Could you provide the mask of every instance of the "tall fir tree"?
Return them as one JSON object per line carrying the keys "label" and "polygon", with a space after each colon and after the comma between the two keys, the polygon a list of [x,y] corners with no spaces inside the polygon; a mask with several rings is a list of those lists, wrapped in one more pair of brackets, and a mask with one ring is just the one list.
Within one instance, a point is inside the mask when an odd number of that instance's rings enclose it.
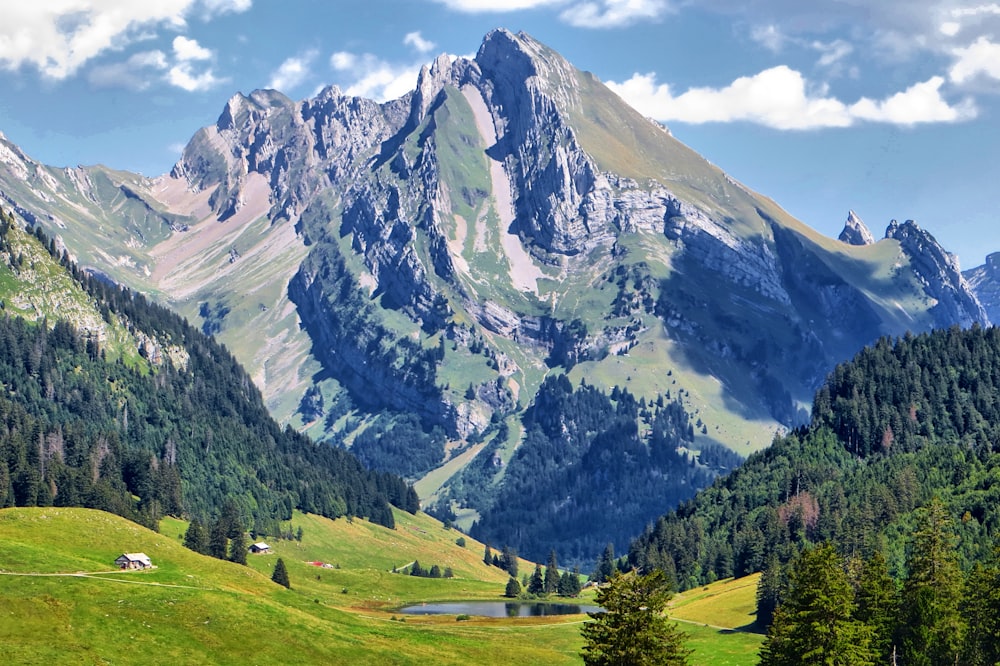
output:
{"label": "tall fir tree", "polygon": [[961,662],[968,666],[990,666],[1000,663],[1000,587],[1000,569],[995,560],[987,564],[977,563],[968,577],[961,607],[962,614],[968,624],[968,633]]}
{"label": "tall fir tree", "polygon": [[544,577],[542,572],[541,565],[536,563],[534,571],[530,579],[527,591],[531,594],[536,595],[542,595],[545,591]]}
{"label": "tall fir tree", "polygon": [[963,579],[956,550],[957,540],[947,509],[940,499],[934,498],[928,506],[918,511],[918,522],[906,562],[908,574],[902,589],[902,608],[899,639],[903,661],[909,666],[935,666],[958,663],[966,631],[966,624],[961,615],[959,607],[962,599]]}
{"label": "tall fir tree", "polygon": [[245,565],[247,564],[247,550],[248,550],[245,533],[241,530],[229,541],[229,546],[228,559],[235,563]]}
{"label": "tall fir tree", "polygon": [[272,581],[290,589],[290,582],[286,566],[282,558],[279,557],[274,568],[271,579]]}
{"label": "tall fir tree", "polygon": [[892,664],[892,655],[895,650],[894,636],[900,609],[899,592],[896,582],[889,573],[886,560],[882,552],[876,552],[874,556],[863,563],[857,585],[857,606],[855,618],[872,628],[872,649],[878,664]]}
{"label": "tall fir tree", "polygon": [[761,652],[761,666],[873,666],[875,662],[870,646],[872,631],[868,626],[854,619],[854,592],[844,568],[844,564],[832,545],[827,544],[804,552],[794,561],[789,576],[788,588],[782,601],[776,610]]}
{"label": "tall fir tree", "polygon": [[604,610],[588,614],[592,620],[585,623],[581,631],[585,642],[582,654],[586,666],[640,665],[645,666],[687,666],[690,652],[683,644],[687,636],[665,617],[664,610],[672,595],[666,575],[660,570],[654,570],[648,574],[614,572],[607,583],[597,590],[596,601]]}
{"label": "tall fir tree", "polygon": [[209,535],[203,523],[196,517],[191,520],[188,528],[185,533],[184,540],[185,547],[202,554],[209,554]]}
{"label": "tall fir tree", "polygon": [[213,521],[209,541],[209,555],[219,559],[226,559],[228,554],[228,543],[227,528],[221,517]]}
{"label": "tall fir tree", "polygon": [[560,577],[555,549],[552,549],[546,567],[544,582],[544,590],[546,594],[553,594],[558,592]]}

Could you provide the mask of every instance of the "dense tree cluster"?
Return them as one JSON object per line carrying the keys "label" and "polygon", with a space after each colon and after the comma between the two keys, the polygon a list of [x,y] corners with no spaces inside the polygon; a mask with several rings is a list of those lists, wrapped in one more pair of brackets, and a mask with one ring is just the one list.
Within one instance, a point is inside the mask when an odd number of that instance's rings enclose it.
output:
{"label": "dense tree cluster", "polygon": [[[511,544],[534,560],[543,560],[553,543],[558,543],[565,561],[590,564],[609,540],[623,548],[662,508],[673,506],[710,482],[723,467],[736,467],[741,458],[718,447],[708,455],[718,466],[710,468],[678,449],[692,446],[694,431],[681,401],[660,398],[648,404],[616,386],[609,395],[585,383],[575,389],[565,375],[547,377],[522,419],[526,435],[506,469],[496,497],[470,532],[479,539]],[[486,449],[468,469],[467,474],[497,474],[494,458]],[[478,487],[492,487],[488,481],[465,484]]]}
{"label": "dense tree cluster", "polygon": [[393,418],[383,415],[355,437],[351,450],[368,468],[394,473],[409,478],[416,478],[438,465],[444,457],[445,432],[436,425],[429,432],[425,432],[418,418],[412,414],[404,414]]}
{"label": "dense tree cluster", "polygon": [[[99,341],[64,322],[32,324],[18,318],[0,316],[0,381],[5,389],[0,399],[0,506],[50,504],[99,508],[153,525],[163,513],[215,516],[228,497],[235,502],[243,523],[263,533],[276,533],[278,520],[289,520],[293,508],[329,516],[358,515],[390,527],[394,524],[389,502],[412,512],[419,508],[415,491],[396,475],[368,471],[348,451],[315,443],[289,428],[283,429],[270,417],[253,382],[227,350],[166,309],[156,306],[140,295],[83,274],[63,256],[59,259],[95,299],[105,319],[117,318],[145,336],[184,348],[189,359],[183,368],[166,361],[156,366],[106,362]],[[38,238],[53,254],[56,247],[39,231]]]}
{"label": "dense tree cluster", "polygon": [[962,573],[954,546],[958,539],[945,506],[936,499],[917,512],[917,521],[906,556],[906,573],[900,585],[890,576],[885,559],[878,554],[865,561],[841,556],[831,543],[805,550],[791,563],[762,652],[762,666],[814,664],[929,666],[944,664],[984,665],[997,663],[1000,653],[1000,636],[997,632],[996,605],[1000,597],[996,584],[1000,572],[995,559],[976,566],[967,576]]}
{"label": "dense tree cluster", "polygon": [[963,571],[988,558],[993,548],[992,538],[1000,529],[1000,424],[1000,329],[954,329],[878,343],[836,369],[817,394],[812,425],[776,439],[770,448],[754,455],[739,469],[661,518],[630,546],[629,559],[635,566],[664,568],[682,590],[723,577],[773,569],[769,564],[784,565],[812,544],[834,543],[841,554],[869,558],[882,549],[893,577],[905,575],[905,549],[915,521],[915,511],[938,495],[951,515],[958,516],[956,553]]}

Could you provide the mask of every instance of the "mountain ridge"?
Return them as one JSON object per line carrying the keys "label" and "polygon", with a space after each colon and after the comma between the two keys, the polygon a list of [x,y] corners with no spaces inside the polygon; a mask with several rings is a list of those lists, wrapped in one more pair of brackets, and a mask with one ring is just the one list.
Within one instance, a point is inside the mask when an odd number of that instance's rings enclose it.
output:
{"label": "mountain ridge", "polygon": [[[349,444],[360,426],[402,411],[419,414],[426,427],[442,426],[453,442],[441,464],[479,444],[504,463],[524,445],[521,417],[548,376],[562,374],[610,390],[624,386],[647,401],[682,394],[691,421],[702,421],[689,449],[696,451],[721,443],[742,453],[765,446],[777,431],[803,422],[814,391],[834,364],[881,336],[989,320],[954,261],[928,233],[906,222],[883,241],[858,246],[824,237],[710,164],[656,123],[640,115],[597,80],[528,35],[500,30],[489,32],[474,59],[440,57],[422,69],[412,93],[381,104],[328,89],[298,103],[273,90],[235,94],[215,123],[196,132],[171,174],[153,179],[97,169],[54,170],[0,151],[0,188],[47,229],[53,227],[82,264],[162,300],[232,348],[265,393],[269,409],[282,420],[322,438]],[[454,470],[425,485],[426,500],[470,518],[490,511],[495,498],[468,490],[470,483],[503,484],[504,466],[463,478]]]}

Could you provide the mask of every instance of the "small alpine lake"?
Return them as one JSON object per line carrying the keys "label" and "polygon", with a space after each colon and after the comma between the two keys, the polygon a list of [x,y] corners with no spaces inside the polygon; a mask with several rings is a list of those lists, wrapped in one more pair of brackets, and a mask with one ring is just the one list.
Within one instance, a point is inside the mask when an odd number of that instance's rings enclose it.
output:
{"label": "small alpine lake", "polygon": [[448,614],[487,617],[532,617],[580,614],[602,610],[599,606],[585,604],[512,601],[464,601],[462,602],[440,602],[409,605],[398,610],[401,614],[422,615],[431,615]]}

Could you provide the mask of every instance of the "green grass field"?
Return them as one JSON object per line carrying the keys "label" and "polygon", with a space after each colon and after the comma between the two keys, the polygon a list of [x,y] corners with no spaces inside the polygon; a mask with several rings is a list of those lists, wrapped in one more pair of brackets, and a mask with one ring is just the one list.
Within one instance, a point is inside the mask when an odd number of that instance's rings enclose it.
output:
{"label": "green grass field", "polygon": [[[180,542],[187,523],[165,518],[158,534],[115,516],[92,510],[48,507],[0,510],[0,651],[5,663],[26,664],[231,664],[264,663],[466,664],[470,663],[579,664],[581,616],[504,619],[474,618],[460,622],[450,616],[401,616],[396,610],[404,604],[438,600],[500,599],[507,574],[482,563],[483,545],[424,515],[396,514],[397,528],[391,531],[362,520],[335,520],[296,513],[291,524],[303,529],[303,541],[269,540],[275,553],[248,556],[248,567],[204,557],[184,548]],[[741,620],[742,607],[726,609],[728,603],[744,603],[748,585],[710,586],[708,593],[678,595],[672,612],[683,622],[694,653],[692,664],[754,664],[761,636],[704,626]],[[453,579],[423,579],[391,571],[413,561],[453,568]],[[147,553],[157,568],[146,572],[117,572],[112,562],[122,551]],[[293,589],[287,590],[269,580],[278,556],[285,560]],[[717,622],[701,621],[715,604]],[[521,570],[530,572],[531,564],[521,561]]]}

